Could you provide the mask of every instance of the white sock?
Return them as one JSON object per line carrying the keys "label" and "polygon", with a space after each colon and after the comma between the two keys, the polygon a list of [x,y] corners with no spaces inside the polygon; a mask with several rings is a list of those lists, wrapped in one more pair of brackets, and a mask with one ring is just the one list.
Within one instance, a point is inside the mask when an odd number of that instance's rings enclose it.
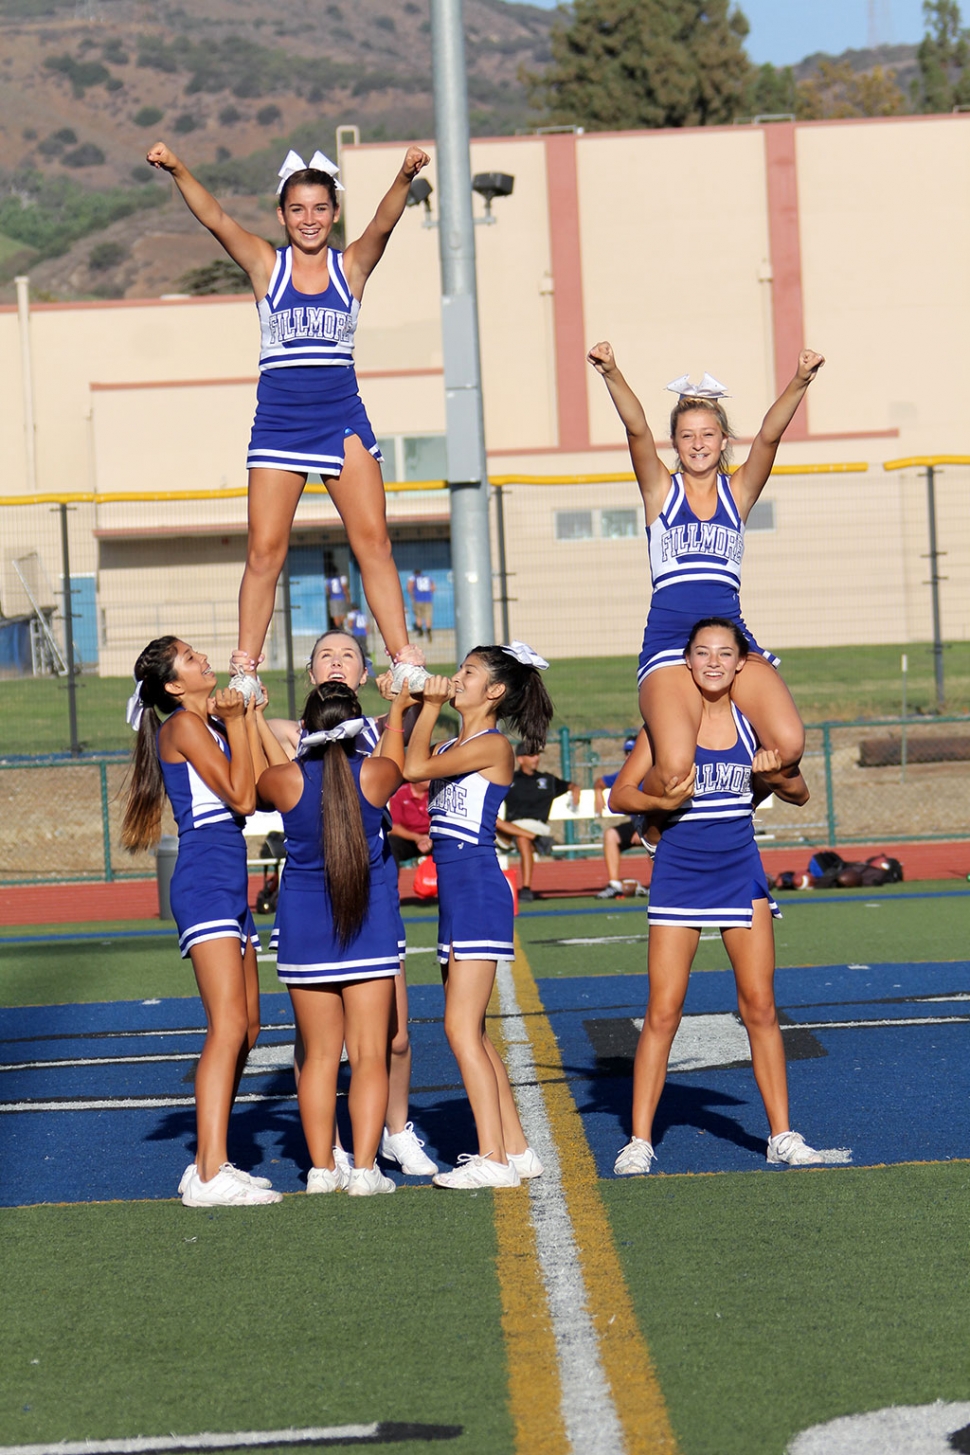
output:
{"label": "white sock", "polygon": [[610,887],[618,889],[622,889],[622,881],[615,879],[611,879],[609,882]]}

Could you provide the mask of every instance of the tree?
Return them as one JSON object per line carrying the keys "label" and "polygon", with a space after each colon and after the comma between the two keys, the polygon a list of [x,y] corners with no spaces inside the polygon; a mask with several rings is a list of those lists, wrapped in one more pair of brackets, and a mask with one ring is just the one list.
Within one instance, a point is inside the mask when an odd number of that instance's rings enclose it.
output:
{"label": "tree", "polygon": [[752,70],[744,110],[745,116],[795,114],[797,107],[797,88],[792,67],[777,68],[770,63],[766,63]]}
{"label": "tree", "polygon": [[731,0],[575,0],[569,21],[554,28],[551,37],[553,59],[544,75],[528,77],[532,103],[552,123],[581,125],[590,130],[653,128],[728,123],[743,111],[752,68],[742,45],[750,27],[741,10],[731,8]]}
{"label": "tree", "polygon": [[878,66],[867,72],[855,72],[849,61],[835,61],[823,57],[814,74],[796,86],[796,113],[799,119],[812,120],[833,118],[895,115],[905,110],[905,97],[892,72]]}
{"label": "tree", "polygon": [[914,98],[920,111],[931,113],[951,111],[955,105],[970,105],[970,49],[967,32],[961,28],[961,16],[957,0],[923,0],[923,12],[926,32],[917,52],[919,79],[914,85]]}

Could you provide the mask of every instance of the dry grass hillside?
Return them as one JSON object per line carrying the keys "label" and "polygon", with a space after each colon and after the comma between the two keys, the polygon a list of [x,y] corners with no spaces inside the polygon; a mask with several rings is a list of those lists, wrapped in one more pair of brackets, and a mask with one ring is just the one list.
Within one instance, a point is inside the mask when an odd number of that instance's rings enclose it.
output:
{"label": "dry grass hillside", "polygon": [[[270,8],[259,0],[199,0],[190,7],[144,0],[0,0],[0,300],[10,301],[12,274],[28,267],[35,288],[53,297],[150,296],[173,290],[186,270],[214,260],[220,252],[170,197],[170,185],[143,165],[146,148],[160,135],[196,166],[202,165],[213,188],[237,194],[241,219],[272,234],[272,215],[256,198],[268,194],[288,142],[331,150],[336,124],[357,123],[365,139],[422,137],[432,132],[429,0],[290,0]],[[529,122],[522,71],[545,63],[553,12],[500,0],[465,0],[471,120],[474,134],[507,133]],[[4,208],[24,203],[50,223],[33,231],[31,247],[4,225]],[[78,217],[91,191],[110,195],[108,225],[87,227]]]}

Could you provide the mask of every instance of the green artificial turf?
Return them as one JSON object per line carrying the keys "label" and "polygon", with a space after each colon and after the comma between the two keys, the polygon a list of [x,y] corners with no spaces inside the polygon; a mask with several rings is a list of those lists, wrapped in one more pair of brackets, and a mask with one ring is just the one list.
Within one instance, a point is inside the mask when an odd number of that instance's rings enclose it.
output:
{"label": "green artificial turf", "polygon": [[683,1455],[780,1455],[797,1431],[839,1416],[899,1405],[970,1399],[970,1371],[966,1349],[966,1233],[970,1164],[964,1162],[863,1169],[639,1178],[600,1184],[639,1322],[654,1361]]}
{"label": "green artificial turf", "polygon": [[[17,1443],[337,1425],[378,1420],[463,1427],[464,1434],[440,1447],[467,1455],[507,1455],[511,1447],[490,1193],[451,1198],[411,1189],[369,1200],[292,1195],[273,1208],[186,1210],[177,1201],[8,1209],[0,1212],[0,1243],[4,1248],[4,1317],[0,1324],[0,1423],[6,1442]],[[403,1452],[428,1448],[410,1440],[392,1447]]]}
{"label": "green artificial turf", "polygon": [[[970,889],[957,890],[952,880],[889,887],[876,890],[845,890],[822,895],[804,893],[778,896],[784,918],[775,922],[776,959],[779,966],[789,966],[963,959],[967,958]],[[611,901],[601,906],[594,900],[556,901],[556,908],[598,908],[599,914],[554,915],[540,912],[520,914],[515,926],[536,978],[641,973],[646,969],[647,945],[646,901]],[[727,969],[730,965],[720,935],[712,931],[701,939],[693,966],[697,970]],[[565,940],[601,940],[605,943],[561,944]],[[938,891],[940,898],[920,897]]]}
{"label": "green artificial turf", "polygon": [[[195,996],[196,988],[190,962],[179,957],[176,927],[153,921],[55,926],[50,930],[38,925],[0,930],[0,1006],[44,1005]],[[408,957],[408,980],[414,984],[439,984],[440,977],[435,954],[425,953]],[[411,924],[408,930],[409,948],[429,947],[436,945],[436,916],[431,923]],[[273,961],[261,960],[259,967],[261,989],[265,992],[282,990]],[[257,922],[266,954],[273,916],[258,916]]]}

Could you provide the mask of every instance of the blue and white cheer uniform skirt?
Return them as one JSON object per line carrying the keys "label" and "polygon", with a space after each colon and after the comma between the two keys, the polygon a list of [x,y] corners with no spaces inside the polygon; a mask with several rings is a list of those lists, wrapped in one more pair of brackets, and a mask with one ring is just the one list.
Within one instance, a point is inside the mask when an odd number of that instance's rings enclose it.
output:
{"label": "blue and white cheer uniform skirt", "polygon": [[433,855],[437,872],[439,909],[438,960],[446,965],[453,950],[455,960],[510,960],[514,958],[514,905],[512,888],[502,872],[493,846],[479,846],[439,839],[433,842]]}
{"label": "blue and white cheer uniform skirt", "polygon": [[260,942],[248,902],[248,879],[246,846],[241,830],[228,823],[183,832],[179,838],[178,853],[170,887],[170,904],[179,934],[180,954],[186,959],[194,946],[206,941],[225,938],[238,939],[241,954],[249,941],[259,950]]}
{"label": "blue and white cheer uniform skirt", "polygon": [[663,834],[656,851],[649,891],[648,922],[650,926],[682,926],[701,929],[751,928],[754,901],[765,898],[773,916],[781,918],[780,911],[771,894],[759,852],[754,842],[741,849],[702,850],[664,840]]}
{"label": "blue and white cheer uniform skirt", "polygon": [[355,434],[379,463],[383,458],[358,390],[355,370],[349,366],[320,366],[297,369],[272,369],[261,374],[257,391],[257,406],[247,457],[247,469],[265,468],[335,477],[343,470],[346,438]]}

